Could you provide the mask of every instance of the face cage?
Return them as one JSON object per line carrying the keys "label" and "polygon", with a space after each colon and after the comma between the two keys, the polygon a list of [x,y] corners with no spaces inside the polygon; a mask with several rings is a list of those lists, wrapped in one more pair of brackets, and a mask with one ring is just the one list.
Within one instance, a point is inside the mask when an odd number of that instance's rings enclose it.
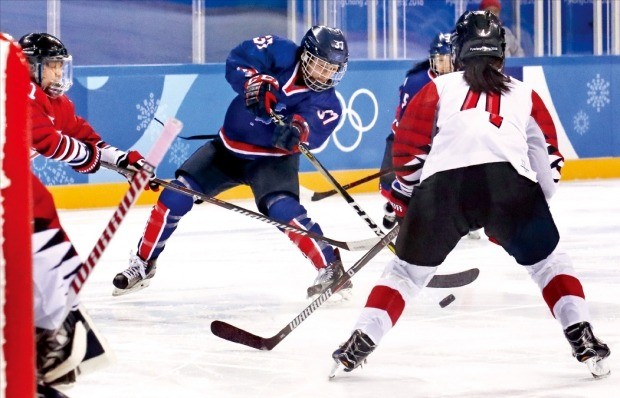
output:
{"label": "face cage", "polygon": [[[451,54],[435,54],[429,57],[430,67],[433,72],[437,75],[441,75],[453,72],[454,71],[454,67]],[[448,62],[449,66],[446,70],[439,70],[441,64],[440,59],[444,59],[443,63]]]}
{"label": "face cage", "polygon": [[48,87],[44,88],[44,91],[53,98],[55,98],[63,94],[69,90],[73,83],[73,78],[72,74],[73,70],[72,65],[72,55],[67,56],[57,56],[40,58],[31,63],[31,67],[33,71],[35,80],[38,85],[42,87],[43,73],[46,63],[51,62],[62,62],[62,75],[59,81],[52,82]]}
{"label": "face cage", "polygon": [[347,64],[342,65],[332,64],[312,54],[306,50],[304,50],[301,57],[301,61],[304,80],[307,86],[312,90],[318,92],[323,91],[336,86],[345,74],[347,68]]}

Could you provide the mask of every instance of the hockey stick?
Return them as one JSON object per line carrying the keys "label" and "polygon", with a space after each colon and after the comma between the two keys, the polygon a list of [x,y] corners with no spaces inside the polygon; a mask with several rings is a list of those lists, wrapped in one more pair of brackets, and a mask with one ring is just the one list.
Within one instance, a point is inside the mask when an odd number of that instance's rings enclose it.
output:
{"label": "hockey stick", "polygon": [[211,323],[211,330],[214,335],[223,339],[236,343],[245,345],[260,350],[271,350],[285,338],[326,301],[348,281],[392,240],[397,236],[399,227],[400,226],[396,226],[365,254],[347,271],[321,294],[289,323],[274,336],[267,338],[260,337],[223,321],[216,320]]}
{"label": "hockey stick", "polygon": [[[329,238],[324,236],[295,226],[291,224],[286,224],[275,219],[216,198],[208,196],[200,192],[178,185],[174,184],[158,178],[151,179],[151,181],[170,189],[191,197],[195,197],[201,200],[215,205],[241,214],[291,232],[317,240],[324,241],[334,246],[350,251],[367,250],[375,245],[379,240],[378,238],[372,238],[354,241],[341,241]],[[104,167],[126,175],[134,173],[133,171],[121,168],[117,166],[107,163],[101,163]]]}
{"label": "hockey stick", "polygon": [[[360,207],[353,198],[335,179],[310,151],[308,147],[304,144],[300,142],[299,149],[317,169],[334,187],[356,211],[357,213],[378,236],[383,236],[383,232]],[[476,280],[479,274],[479,269],[473,268],[468,270],[463,271],[452,274],[434,275],[426,287],[432,288],[452,288],[464,286]],[[395,245],[390,241],[386,246],[395,254]]]}
{"label": "hockey stick", "polygon": [[68,313],[73,305],[75,298],[79,293],[85,282],[129,210],[145,187],[149,182],[149,178],[153,175],[155,167],[159,164],[172,143],[183,127],[183,123],[178,120],[171,118],[165,124],[161,134],[146,157],[144,166],[132,176],[129,189],[122,199],[103,232],[100,236],[87,259],[79,268],[70,286],[67,308],[66,312]]}
{"label": "hockey stick", "polygon": [[[408,166],[403,166],[401,167],[391,168],[385,169],[373,174],[367,176],[342,186],[343,190],[348,190],[352,188],[381,177],[381,176],[398,171],[403,171],[412,167]],[[339,192],[334,189],[328,191],[318,192],[314,192],[311,198],[311,201],[318,201],[331,196]]]}
{"label": "hockey stick", "polygon": [[[377,236],[382,237],[384,234],[380,228],[355,201],[351,195],[347,192],[311,152],[307,145],[300,142],[299,149],[313,165],[331,184],[336,189],[373,231]],[[451,288],[464,286],[474,281],[479,276],[479,271],[476,267],[468,270],[446,275],[434,275],[427,287],[436,288]],[[270,116],[274,123],[282,125],[284,123],[279,115],[271,110]],[[390,241],[386,246],[395,254],[395,246]]]}

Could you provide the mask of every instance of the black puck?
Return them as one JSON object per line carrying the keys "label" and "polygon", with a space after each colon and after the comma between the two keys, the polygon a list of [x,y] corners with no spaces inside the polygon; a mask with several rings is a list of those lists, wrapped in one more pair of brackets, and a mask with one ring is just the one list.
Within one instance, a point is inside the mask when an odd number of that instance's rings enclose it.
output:
{"label": "black puck", "polygon": [[452,294],[450,294],[440,301],[439,304],[441,308],[444,308],[449,305],[454,301],[455,301],[455,296]]}

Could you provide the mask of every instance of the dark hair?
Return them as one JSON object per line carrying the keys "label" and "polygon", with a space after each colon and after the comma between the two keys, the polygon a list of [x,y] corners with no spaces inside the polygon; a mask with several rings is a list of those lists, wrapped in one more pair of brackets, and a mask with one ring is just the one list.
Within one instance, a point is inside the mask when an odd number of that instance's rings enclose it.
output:
{"label": "dark hair", "polygon": [[426,59],[426,60],[416,63],[412,68],[407,71],[406,75],[407,75],[421,71],[425,71],[430,69],[430,63],[429,59]]}
{"label": "dark hair", "polygon": [[462,69],[464,73],[463,77],[473,91],[480,92],[494,92],[500,94],[510,91],[509,83],[511,82],[510,77],[503,74],[500,70],[504,61],[499,58],[487,56],[479,56],[473,58],[467,59],[463,61]]}

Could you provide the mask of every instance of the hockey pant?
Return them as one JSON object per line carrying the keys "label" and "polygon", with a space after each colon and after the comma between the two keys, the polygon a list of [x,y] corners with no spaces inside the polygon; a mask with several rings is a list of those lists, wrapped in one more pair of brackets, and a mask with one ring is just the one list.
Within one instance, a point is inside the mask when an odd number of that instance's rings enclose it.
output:
{"label": "hockey pant", "polygon": [[[396,324],[405,307],[428,283],[436,271],[437,267],[419,266],[394,258],[386,267],[381,277],[370,293],[365,306],[354,329],[362,329],[377,345],[386,333]],[[556,248],[548,257],[530,266],[524,266],[531,277],[541,290],[544,299],[554,316],[564,329],[579,322],[590,322],[590,316],[582,286],[575,273],[568,255]]]}
{"label": "hockey pant", "polygon": [[[138,244],[138,255],[141,259],[146,261],[157,258],[164,249],[167,241],[176,229],[181,218],[191,210],[196,199],[169,189],[164,189],[152,211],[143,235]],[[286,223],[317,233],[322,234],[320,226],[312,221],[307,215],[305,208],[295,199],[289,195],[283,194],[273,194],[265,198],[267,215],[281,222]],[[335,260],[335,255],[332,247],[324,243],[285,230],[285,233],[317,269],[322,268]],[[183,175],[171,183],[183,186],[202,193],[200,185],[187,175]]]}
{"label": "hockey pant", "polygon": [[[67,305],[67,297],[72,280],[82,263],[67,235],[61,226],[52,196],[38,178],[33,174],[31,179],[33,190],[33,207],[34,229],[32,238],[35,326],[43,329],[54,330],[58,329],[63,322]],[[77,308],[79,302],[77,298],[73,308]]]}

